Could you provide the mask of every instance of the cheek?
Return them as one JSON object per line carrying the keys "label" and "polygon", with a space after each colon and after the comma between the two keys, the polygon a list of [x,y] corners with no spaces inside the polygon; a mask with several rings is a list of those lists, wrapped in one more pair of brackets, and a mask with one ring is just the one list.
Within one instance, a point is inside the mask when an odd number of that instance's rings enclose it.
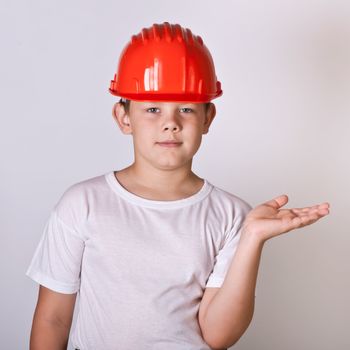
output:
{"label": "cheek", "polygon": [[203,128],[200,124],[196,122],[197,123],[192,123],[186,128],[184,128],[184,131],[196,142],[201,139]]}
{"label": "cheek", "polygon": [[147,145],[151,145],[155,143],[157,140],[156,138],[157,136],[153,129],[148,125],[139,123],[138,125],[133,128],[133,132],[134,142],[138,144],[142,147],[147,147]]}
{"label": "cheek", "polygon": [[187,151],[191,153],[196,152],[200,146],[201,142],[201,134],[197,131],[199,130],[191,130],[191,132],[188,131],[187,133],[183,135],[184,142],[184,146]]}

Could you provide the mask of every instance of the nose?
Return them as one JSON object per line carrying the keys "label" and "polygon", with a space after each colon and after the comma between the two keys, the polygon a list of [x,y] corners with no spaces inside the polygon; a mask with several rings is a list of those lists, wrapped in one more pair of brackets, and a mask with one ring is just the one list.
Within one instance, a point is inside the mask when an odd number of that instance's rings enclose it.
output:
{"label": "nose", "polygon": [[174,113],[169,113],[169,115],[165,117],[163,128],[164,131],[168,131],[169,130],[175,132],[179,131],[181,128],[181,126],[178,117],[176,116],[176,112],[172,112]]}

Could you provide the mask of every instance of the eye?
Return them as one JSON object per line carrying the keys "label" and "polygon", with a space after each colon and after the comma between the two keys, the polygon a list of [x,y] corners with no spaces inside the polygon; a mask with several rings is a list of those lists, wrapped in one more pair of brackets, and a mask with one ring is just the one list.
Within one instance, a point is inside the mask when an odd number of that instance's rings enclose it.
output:
{"label": "eye", "polygon": [[185,113],[193,113],[194,112],[192,108],[188,108],[184,107],[186,108],[182,108],[179,110],[185,110]]}
{"label": "eye", "polygon": [[155,107],[150,107],[152,108],[148,108],[146,111],[151,113],[155,113],[155,110],[159,110],[159,108]]}

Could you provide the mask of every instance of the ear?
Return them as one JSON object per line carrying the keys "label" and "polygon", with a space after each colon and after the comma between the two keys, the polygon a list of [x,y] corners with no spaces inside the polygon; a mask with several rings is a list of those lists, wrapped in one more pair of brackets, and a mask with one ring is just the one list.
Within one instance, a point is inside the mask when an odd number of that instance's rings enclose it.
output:
{"label": "ear", "polygon": [[215,117],[216,113],[216,108],[214,104],[212,103],[211,102],[207,110],[204,123],[203,126],[203,134],[207,134],[209,130],[209,128],[212,122]]}
{"label": "ear", "polygon": [[118,103],[115,103],[112,109],[112,115],[114,119],[117,123],[122,133],[127,134],[132,134],[132,130],[129,116],[126,112],[124,107],[121,103],[117,102]]}

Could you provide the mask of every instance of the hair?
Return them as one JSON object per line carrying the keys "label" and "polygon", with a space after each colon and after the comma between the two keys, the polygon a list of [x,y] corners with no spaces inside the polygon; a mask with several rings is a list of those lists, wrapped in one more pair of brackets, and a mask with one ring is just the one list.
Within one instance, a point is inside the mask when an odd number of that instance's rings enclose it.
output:
{"label": "hair", "polygon": [[[131,100],[123,98],[120,98],[119,103],[123,105],[124,108],[126,113],[128,114],[130,110],[130,104]],[[212,102],[207,102],[205,103],[204,104],[205,111],[206,113],[208,109],[211,103]]]}

